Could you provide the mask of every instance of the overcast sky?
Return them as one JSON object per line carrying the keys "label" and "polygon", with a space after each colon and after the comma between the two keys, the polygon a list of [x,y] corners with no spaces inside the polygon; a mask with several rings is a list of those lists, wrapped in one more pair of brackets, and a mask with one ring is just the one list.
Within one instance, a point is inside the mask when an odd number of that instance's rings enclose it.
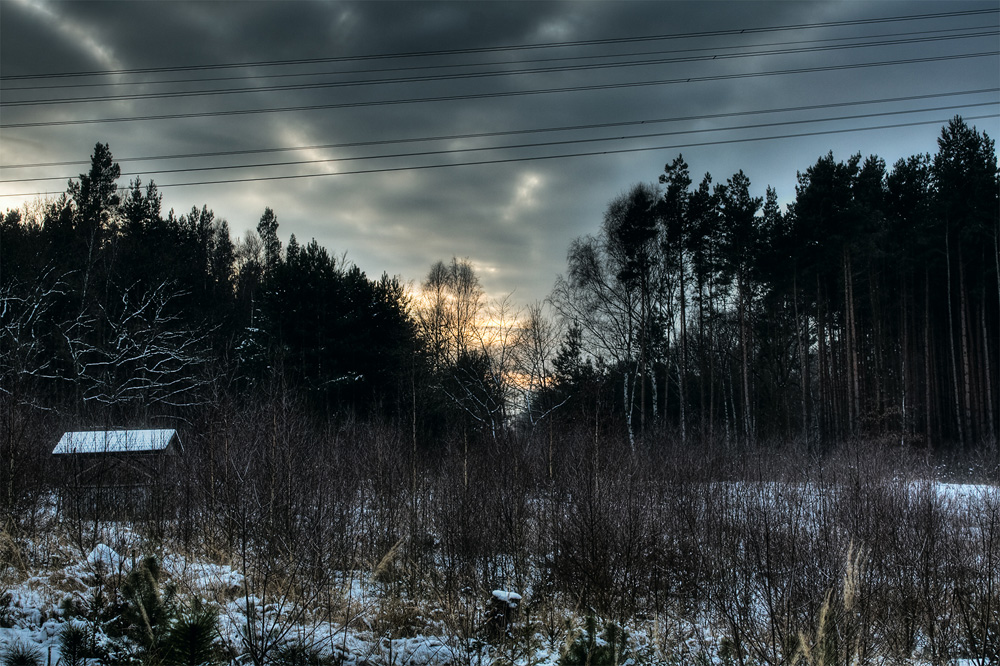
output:
{"label": "overcast sky", "polygon": [[[277,212],[281,240],[315,238],[337,256],[343,252],[373,278],[385,271],[419,283],[435,260],[469,257],[492,296],[514,291],[519,304],[546,297],[563,266],[571,239],[597,231],[607,202],[635,182],[655,181],[665,164],[682,152],[696,182],[708,171],[720,182],[742,168],[757,194],[774,185],[783,204],[793,200],[796,175],[830,150],[841,160],[856,152],[894,160],[935,149],[942,122],[958,113],[994,138],[998,135],[998,2],[400,2],[38,2],[3,0],[0,4],[0,180],[55,177],[51,180],[0,182],[0,194],[60,191],[86,168],[95,143],[106,141],[122,165],[121,186],[138,175],[161,186],[165,209],[183,213],[205,204],[228,222],[235,236],[255,227],[265,205]],[[313,160],[308,164],[247,168],[203,169]],[[0,210],[20,206],[26,197],[3,197]],[[131,158],[193,154],[201,157],[127,161]],[[78,72],[106,72],[100,76],[50,76]],[[299,147],[303,150],[217,154]],[[13,165],[60,162],[43,168]],[[224,180],[241,182],[175,186]],[[71,103],[73,97],[104,99]]]}

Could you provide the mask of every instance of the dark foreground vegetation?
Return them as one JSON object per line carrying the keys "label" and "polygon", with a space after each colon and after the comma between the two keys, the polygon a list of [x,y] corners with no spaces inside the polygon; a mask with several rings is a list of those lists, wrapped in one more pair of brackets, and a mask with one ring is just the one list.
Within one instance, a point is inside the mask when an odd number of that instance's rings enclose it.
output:
{"label": "dark foreground vegetation", "polygon": [[[952,663],[961,657],[982,665],[1000,659],[1000,493],[995,486],[952,486],[929,482],[943,471],[889,443],[846,446],[821,458],[803,449],[690,449],[650,442],[631,448],[625,435],[596,434],[585,426],[526,436],[507,435],[467,451],[455,440],[433,453],[414,450],[407,434],[387,424],[348,421],[317,429],[293,404],[277,402],[253,408],[226,407],[205,412],[191,425],[176,473],[177,486],[141,516],[130,506],[82,516],[63,505],[56,514],[45,491],[25,495],[4,545],[6,586],[33,577],[54,586],[77,622],[122,637],[103,644],[103,663],[162,663],[164,644],[134,642],[144,625],[128,615],[137,598],[129,567],[107,570],[83,589],[46,572],[82,558],[102,542],[122,553],[215,564],[240,576],[195,584],[178,577],[177,616],[185,619],[207,603],[227,640],[217,639],[211,663],[423,663],[399,653],[416,642],[436,646],[436,664],[537,663],[540,654],[563,663],[647,663],[811,664]],[[512,590],[524,597],[516,612],[498,621],[490,590]],[[996,477],[996,450],[962,462]],[[625,637],[613,651],[590,637],[623,629]],[[318,654],[317,661],[295,661],[286,655],[298,647]],[[365,600],[350,592],[361,587],[372,591]],[[32,448],[42,450],[48,442],[32,436]]]}
{"label": "dark foreground vegetation", "polygon": [[[742,171],[715,187],[707,175],[696,188],[680,156],[668,165],[658,185],[637,185],[610,203],[597,234],[575,240],[548,304],[518,310],[507,300],[488,302],[470,261],[438,262],[414,291],[387,275],[375,280],[315,243],[279,242],[277,215],[265,209],[254,231],[237,240],[207,206],[164,216],[154,184],[117,187],[120,171],[107,145],[97,144],[90,169],[61,198],[4,214],[0,227],[0,540],[3,585],[13,585],[105,543],[121,552],[212,563],[239,574],[236,584],[216,586],[202,608],[193,590],[158,620],[164,643],[137,624],[135,600],[161,598],[156,560],[67,589],[69,611],[93,628],[116,622],[121,640],[97,655],[107,663],[172,663],[166,636],[194,618],[228,628],[205,661],[276,664],[300,647],[330,661],[403,663],[393,652],[351,653],[347,633],[370,641],[436,636],[451,663],[533,662],[542,646],[563,663],[721,659],[740,664],[995,661],[1000,631],[1000,500],[996,491],[1000,344],[997,160],[992,140],[956,119],[942,130],[938,154],[901,159],[889,171],[879,158],[821,159],[800,174],[795,203],[782,213],[774,191],[756,199]],[[72,502],[73,469],[55,469],[49,452],[64,429],[177,427],[184,450],[142,505],[86,507]],[[504,588],[524,596],[513,617],[490,611],[489,591]],[[373,603],[359,608],[349,590],[360,581],[378,591]],[[962,492],[935,483],[945,474],[987,485]]]}

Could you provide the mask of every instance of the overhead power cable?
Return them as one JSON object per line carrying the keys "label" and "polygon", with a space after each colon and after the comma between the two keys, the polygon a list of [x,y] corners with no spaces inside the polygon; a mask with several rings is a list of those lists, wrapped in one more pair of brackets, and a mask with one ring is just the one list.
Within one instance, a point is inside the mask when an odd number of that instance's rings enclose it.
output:
{"label": "overhead power cable", "polygon": [[[467,63],[445,63],[346,70],[272,73],[231,76],[152,80],[145,79],[134,81],[110,81],[90,83],[58,83],[51,85],[4,86],[0,92],[72,89],[80,88],[143,87],[176,84],[264,80],[327,76],[337,76],[413,71],[420,71],[510,65],[521,65],[557,62],[574,62],[604,58],[615,58],[661,56],[678,53],[718,52],[741,48],[754,49],[850,41],[935,35],[939,37],[966,38],[974,36],[969,30],[993,30],[985,36],[995,34],[997,25],[978,28],[966,27],[876,34],[863,36],[854,36],[727,46],[723,45],[708,47],[572,56],[566,56],[497,61],[482,61]],[[856,47],[871,46],[871,42],[848,45]],[[965,34],[953,35],[964,30]]]}
{"label": "overhead power cable", "polygon": [[298,65],[307,64],[437,56],[590,46],[616,44],[627,44],[652,41],[719,36],[753,34],[782,31],[879,24],[921,20],[933,20],[1000,13],[1000,8],[983,9],[846,20],[736,29],[732,29],[599,39],[458,49],[449,49],[332,57],[258,61],[238,63],[223,63],[182,66],[137,68],[32,74],[0,76],[0,81],[73,77],[82,76],[99,76],[163,72],[192,71],[254,67]]}
{"label": "overhead power cable", "polygon": [[[188,159],[194,159],[313,150],[383,146],[398,144],[491,138],[518,135],[603,129],[699,120],[710,120],[746,116],[819,110],[847,107],[984,94],[1000,92],[1000,87],[918,95],[806,105],[705,114],[601,123],[456,134],[308,145],[304,146],[274,147],[253,149],[126,157],[115,159],[120,163],[140,161]],[[91,160],[62,161],[0,165],[0,169],[34,168],[60,166],[87,165]]]}
{"label": "overhead power cable", "polygon": [[[477,166],[540,161],[666,150],[717,145],[725,145],[839,134],[892,129],[946,123],[949,119],[940,119],[874,126],[825,130],[760,137],[749,137],[725,140],[589,151],[520,157],[501,158],[473,161],[362,169],[332,173],[290,174],[161,184],[157,184],[158,189],[170,188],[301,179],[323,177],[389,173],[458,167]],[[62,191],[0,194],[0,198],[34,196],[47,196],[63,194]],[[975,120],[1000,117],[1000,113],[967,116],[966,120]]]}
{"label": "overhead power cable", "polygon": [[992,29],[966,35],[952,35],[849,44],[828,45],[759,51],[748,51],[733,53],[719,53],[615,62],[608,62],[490,71],[480,71],[446,74],[428,74],[416,76],[340,81],[326,81],[306,83],[200,90],[154,92],[22,100],[4,102],[0,101],[0,107],[15,107],[164,99],[296,91],[395,84],[420,83],[568,72],[601,70],[645,66],[700,62],[769,56],[824,52],[828,51],[922,43],[978,37],[994,37],[1000,34],[1000,30]]}
{"label": "overhead power cable", "polygon": [[[220,165],[157,170],[153,172],[158,175],[258,168],[265,168],[337,163],[357,161],[452,155],[501,150],[511,150],[584,144],[689,135],[713,132],[752,130],[785,126],[866,119],[878,117],[923,113],[987,106],[998,106],[998,101],[985,102],[926,108],[890,111],[812,119],[788,120],[728,127],[706,128],[606,137],[595,137],[516,144],[455,149],[443,149],[412,152],[327,158],[251,164]],[[62,181],[73,179],[72,175],[9,179],[0,180],[2,184],[45,181]],[[121,176],[143,176],[150,172],[121,172]]]}
{"label": "overhead power cable", "polygon": [[476,99],[490,99],[533,95],[619,89],[773,76],[912,64],[998,56],[999,50],[981,52],[873,62],[834,65],[755,72],[666,79],[647,81],[586,85],[556,88],[509,91],[388,100],[366,101],[256,109],[240,109],[139,116],[11,123],[0,124],[0,129],[80,125],[89,124],[181,119],[322,110],[465,100]]}

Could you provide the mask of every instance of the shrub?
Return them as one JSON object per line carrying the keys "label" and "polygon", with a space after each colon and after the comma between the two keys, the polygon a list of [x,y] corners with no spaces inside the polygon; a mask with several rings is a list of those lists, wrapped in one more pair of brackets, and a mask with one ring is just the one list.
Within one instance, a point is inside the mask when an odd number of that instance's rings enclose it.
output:
{"label": "shrub", "polygon": [[291,642],[285,644],[278,649],[273,662],[276,666],[322,666],[324,663],[323,659],[318,650],[301,643],[295,642]]}
{"label": "shrub", "polygon": [[86,628],[82,625],[71,620],[64,624],[59,634],[59,642],[61,657],[60,663],[66,666],[82,666],[86,657],[90,656],[87,649],[88,639]]}
{"label": "shrub", "polygon": [[163,651],[166,663],[178,666],[206,666],[219,663],[219,651],[215,642],[218,618],[217,613],[196,599],[189,611],[180,615],[167,632],[163,642]]}
{"label": "shrub", "polygon": [[41,654],[37,646],[21,641],[16,641],[4,650],[0,663],[4,666],[40,666],[42,659]]}
{"label": "shrub", "polygon": [[175,614],[174,601],[175,591],[172,586],[166,586],[162,594],[160,587],[161,568],[155,557],[147,557],[129,573],[121,589],[121,593],[125,603],[121,611],[121,634],[138,648],[138,655],[141,661],[155,664],[160,663],[163,652],[163,643]]}
{"label": "shrub", "polygon": [[585,625],[581,633],[572,643],[559,661],[559,666],[617,666],[624,663],[628,658],[627,633],[614,623],[609,623],[601,634],[597,635],[597,622],[594,614],[589,614],[585,620]]}

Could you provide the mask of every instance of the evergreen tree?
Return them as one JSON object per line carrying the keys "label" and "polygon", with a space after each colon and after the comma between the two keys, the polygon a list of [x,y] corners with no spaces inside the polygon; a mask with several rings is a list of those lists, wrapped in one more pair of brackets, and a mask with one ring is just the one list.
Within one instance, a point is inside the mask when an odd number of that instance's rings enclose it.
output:
{"label": "evergreen tree", "polygon": [[263,245],[264,270],[268,273],[274,272],[281,261],[281,243],[277,236],[278,220],[272,208],[266,207],[257,225],[257,231]]}
{"label": "evergreen tree", "polygon": [[[997,387],[995,335],[989,335],[990,330],[998,330],[994,306],[1000,286],[1000,260],[997,253],[998,218],[1000,211],[995,143],[984,133],[979,133],[956,116],[943,130],[938,142],[939,149],[933,161],[934,212],[943,225],[943,240],[945,247],[948,334],[956,429],[963,445],[984,437],[995,438],[997,413],[995,398]],[[996,277],[996,286],[985,279],[991,271]]]}
{"label": "evergreen tree", "polygon": [[741,405],[739,422],[741,437],[745,440],[752,440],[755,431],[753,407],[751,401],[750,366],[753,341],[751,340],[753,297],[757,280],[755,273],[756,260],[760,255],[760,232],[757,214],[762,204],[762,199],[749,195],[750,180],[741,170],[723,185],[717,186],[724,231],[724,240],[721,250],[725,268],[735,281],[738,323],[738,341],[740,352],[740,387]]}

